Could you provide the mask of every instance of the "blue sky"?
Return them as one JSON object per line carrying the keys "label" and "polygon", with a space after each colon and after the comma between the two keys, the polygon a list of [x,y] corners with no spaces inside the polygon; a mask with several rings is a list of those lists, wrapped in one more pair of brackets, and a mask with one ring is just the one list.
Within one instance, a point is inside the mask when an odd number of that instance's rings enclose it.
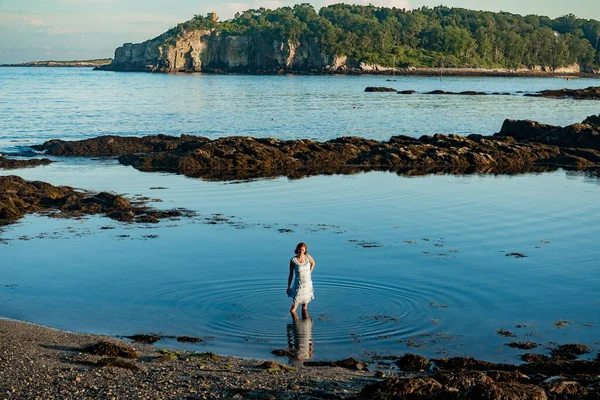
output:
{"label": "blue sky", "polygon": [[[308,0],[222,0],[218,2],[196,0],[0,0],[0,64],[42,60],[69,60],[113,57],[115,48],[126,42],[140,42],[158,35],[179,23],[190,19],[195,14],[205,14],[211,11],[216,11],[221,19],[231,18],[236,12],[259,7],[273,8],[304,2]],[[357,0],[350,3],[405,8],[432,7],[442,4],[446,6],[509,12],[520,14],[533,14],[544,15],[554,18],[571,12],[581,18],[600,20],[600,7],[596,0],[375,0]],[[339,2],[334,0],[309,0],[316,8]]]}

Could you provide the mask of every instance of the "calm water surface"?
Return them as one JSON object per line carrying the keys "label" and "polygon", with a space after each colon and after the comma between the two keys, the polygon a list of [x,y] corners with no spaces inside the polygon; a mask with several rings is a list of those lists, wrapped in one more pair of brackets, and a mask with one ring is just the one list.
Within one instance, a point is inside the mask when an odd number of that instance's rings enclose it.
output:
{"label": "calm water surface", "polygon": [[[368,352],[391,353],[417,352],[426,356],[465,355],[516,362],[518,353],[503,345],[511,340],[587,344],[598,350],[600,303],[600,251],[596,243],[600,233],[600,179],[594,174],[566,172],[504,176],[463,176],[435,175],[410,178],[379,172],[351,175],[319,176],[298,180],[284,178],[239,182],[210,182],[164,173],[143,173],[108,159],[59,159],[51,166],[0,172],[94,191],[105,190],[163,200],[151,204],[158,208],[187,207],[200,213],[191,220],[166,221],[156,225],[129,225],[96,216],[79,221],[30,216],[0,232],[0,316],[30,321],[64,329],[113,335],[158,332],[170,335],[215,336],[204,345],[182,345],[168,339],[158,344],[268,359],[273,348],[304,348],[308,339],[314,343],[314,360],[361,356]],[[597,103],[524,98],[515,92],[598,84],[591,80],[476,78],[401,78],[391,83],[380,77],[228,76],[123,74],[74,69],[0,69],[0,147],[6,152],[24,144],[55,138],[77,139],[105,134],[197,134],[209,136],[242,135],[326,139],[350,134],[386,140],[394,134],[494,133],[505,118],[528,118],[564,126],[599,112]],[[317,263],[314,273],[315,301],[308,306],[313,322],[292,326],[285,293],[289,259],[298,241],[305,241]],[[399,89],[508,91],[516,95],[480,97],[372,94],[363,93],[364,86],[392,86]],[[518,335],[508,339],[495,334],[502,327]],[[524,254],[525,259],[506,256],[513,251]]]}
{"label": "calm water surface", "polygon": [[[182,133],[215,137],[235,135],[292,139],[307,138],[322,140],[351,135],[387,140],[392,136],[401,134],[418,137],[424,134],[446,133],[469,134],[492,134],[499,131],[505,118],[530,119],[549,124],[566,125],[581,121],[587,116],[599,113],[598,102],[528,98],[517,92],[531,93],[546,89],[581,88],[599,84],[597,79],[521,78],[476,78],[396,77],[396,82],[388,82],[384,76],[301,76],[179,75],[103,72],[77,68],[0,68],[0,147],[6,140],[27,139],[37,142],[57,138],[71,139],[109,134],[124,135],[168,134],[178,136]],[[431,90],[459,91],[508,92],[514,96],[399,95],[394,93],[363,93],[366,86],[386,86],[401,90],[412,89],[422,93]]]}

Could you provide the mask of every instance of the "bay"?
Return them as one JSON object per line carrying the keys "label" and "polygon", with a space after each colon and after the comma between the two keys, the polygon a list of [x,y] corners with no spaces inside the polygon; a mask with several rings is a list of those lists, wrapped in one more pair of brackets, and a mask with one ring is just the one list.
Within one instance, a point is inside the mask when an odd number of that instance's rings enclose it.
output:
{"label": "bay", "polygon": [[[111,190],[127,195],[162,200],[150,204],[159,208],[187,207],[201,214],[196,218],[145,226],[123,224],[99,217],[70,221],[31,216],[0,231],[0,316],[35,322],[67,330],[125,336],[142,332],[211,337],[204,345],[182,344],[168,338],[158,344],[257,358],[270,358],[272,349],[303,346],[306,340],[313,342],[313,360],[413,351],[426,356],[465,355],[517,363],[519,352],[504,346],[511,340],[587,344],[598,351],[600,251],[595,243],[600,234],[599,178],[595,173],[560,171],[512,176],[490,175],[405,177],[383,172],[313,177],[297,180],[283,178],[215,183],[166,173],[142,173],[110,159],[56,158],[56,163],[45,167],[0,172],[94,191]],[[597,81],[585,79],[395,77],[395,83],[376,76],[237,76],[125,74],[76,69],[0,68],[0,153],[53,138],[78,139],[100,135],[195,134],[216,137],[234,135],[324,139],[352,135],[384,140],[396,134],[491,133],[498,131],[504,118],[527,118],[563,126],[599,112],[596,102],[527,98],[516,92],[592,85]],[[314,274],[315,299],[309,306],[311,325],[292,326],[285,294],[289,260],[298,241],[305,241],[317,264]],[[391,86],[397,89],[510,92],[512,96],[447,96],[364,93],[365,86]],[[503,327],[517,336],[508,339],[496,334]],[[522,253],[528,257],[514,258],[508,253]]]}

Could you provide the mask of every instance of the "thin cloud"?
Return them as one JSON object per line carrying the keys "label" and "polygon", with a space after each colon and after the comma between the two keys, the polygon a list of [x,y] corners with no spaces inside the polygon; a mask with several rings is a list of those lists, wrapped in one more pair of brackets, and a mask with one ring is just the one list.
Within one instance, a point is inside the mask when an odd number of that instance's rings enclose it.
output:
{"label": "thin cloud", "polygon": [[47,29],[48,34],[51,35],[61,35],[77,33],[79,32],[79,29],[67,27],[61,27],[55,26]]}
{"label": "thin cloud", "polygon": [[117,4],[119,0],[54,0],[58,3],[71,4],[84,4],[89,5],[87,4],[98,5]]}
{"label": "thin cloud", "polygon": [[23,19],[28,25],[39,26],[44,25],[42,21],[38,19],[33,19],[28,16],[24,16]]}

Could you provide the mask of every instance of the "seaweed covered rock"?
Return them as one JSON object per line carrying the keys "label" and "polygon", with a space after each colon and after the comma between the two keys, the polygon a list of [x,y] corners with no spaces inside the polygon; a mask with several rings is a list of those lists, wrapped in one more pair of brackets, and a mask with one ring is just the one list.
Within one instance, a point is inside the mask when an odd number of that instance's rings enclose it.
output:
{"label": "seaweed covered rock", "polygon": [[[486,138],[475,140],[456,135],[435,135],[418,138],[392,137],[387,143],[353,137],[345,137],[323,142],[308,140],[294,140],[260,139],[236,137],[216,139],[188,152],[165,152],[127,155],[119,157],[119,162],[143,171],[175,171],[184,175],[224,180],[285,175],[291,177],[306,176],[320,174],[354,172],[368,170],[386,170],[399,171],[408,170],[461,172],[472,171],[508,172],[521,170],[538,164],[542,165],[559,156],[573,156],[572,164],[580,166],[593,166],[596,158],[600,161],[600,151],[589,154],[577,154],[552,145],[538,144],[522,144],[508,138]],[[585,155],[590,156],[592,160],[584,159]]]}
{"label": "seaweed covered rock", "polygon": [[546,379],[540,386],[549,394],[551,395],[557,395],[563,397],[570,396],[573,398],[582,398],[589,394],[589,390],[583,386],[578,382],[558,376],[557,376]]}
{"label": "seaweed covered rock", "polygon": [[65,186],[54,186],[48,183],[39,181],[27,181],[17,176],[0,176],[0,226],[12,223],[30,213],[52,213],[65,217],[75,217],[83,215],[102,214],[119,221],[156,222],[163,218],[171,218],[194,214],[185,210],[169,210],[165,211],[152,209],[141,204],[134,205],[128,200],[121,196],[105,192],[94,194],[78,191],[71,187]]}
{"label": "seaweed covered rock", "polygon": [[516,383],[478,383],[468,389],[465,398],[471,400],[547,400],[548,397],[543,389],[534,385],[528,385]]}
{"label": "seaweed covered rock", "polygon": [[160,340],[161,336],[157,334],[135,334],[137,335],[125,336],[125,337],[134,341],[135,342],[139,343],[152,344]]}
{"label": "seaweed covered rock", "polygon": [[425,369],[429,363],[427,359],[421,356],[416,355],[408,353],[396,360],[396,364],[402,371],[420,371]]}
{"label": "seaweed covered rock", "polygon": [[587,354],[591,350],[589,346],[584,345],[580,344],[565,344],[557,347],[551,350],[551,358],[554,360],[568,360],[568,361],[577,359],[579,355]]}
{"label": "seaweed covered rock", "polygon": [[550,359],[551,358],[546,355],[542,354],[529,353],[527,353],[520,356],[521,360],[522,360],[528,363],[544,363],[549,361]]}
{"label": "seaweed covered rock", "polygon": [[472,96],[479,95],[487,95],[487,93],[483,92],[470,91],[454,92],[450,92],[442,90],[432,90],[434,91],[427,92],[424,94],[445,95],[468,95]]}
{"label": "seaweed covered rock", "polygon": [[161,135],[136,138],[102,137],[71,142],[49,141],[39,147],[52,154],[66,156],[82,156],[115,155],[122,165],[130,165],[141,171],[160,171],[175,172],[189,176],[221,180],[284,176],[294,178],[323,174],[341,174],[372,170],[392,171],[409,175],[437,172],[458,173],[516,173],[549,168],[565,167],[582,169],[600,165],[600,135],[596,117],[589,117],[582,123],[564,127],[556,127],[535,122],[506,120],[501,131],[493,136],[473,135],[466,137],[458,135],[426,135],[416,138],[405,136],[393,136],[387,142],[354,137],[341,137],[323,142],[305,139],[287,140],[233,136],[212,140],[202,137],[187,136],[175,137]]}
{"label": "seaweed covered rock", "polygon": [[304,366],[318,367],[322,366],[331,367],[339,367],[348,369],[361,371],[362,370],[367,370],[369,363],[357,360],[351,357],[343,360],[335,361],[308,361],[304,362]]}
{"label": "seaweed covered rock", "polygon": [[415,377],[413,378],[389,378],[379,382],[365,386],[358,396],[362,399],[391,399],[414,398],[420,398],[425,399],[441,391],[443,387],[439,382],[432,378],[424,377]]}
{"label": "seaweed covered rock", "polygon": [[525,94],[525,96],[534,97],[559,98],[570,98],[578,100],[600,100],[600,86],[592,86],[582,89],[570,89],[548,90],[544,90],[537,93],[529,94]]}
{"label": "seaweed covered rock", "polygon": [[387,87],[367,87],[365,90],[365,92],[396,92],[396,89],[391,88]]}
{"label": "seaweed covered rock", "polygon": [[495,381],[483,372],[479,371],[460,371],[455,373],[439,373],[435,375],[435,379],[439,382],[449,387],[462,391],[476,384],[480,383],[489,384]]}
{"label": "seaweed covered rock", "polygon": [[184,143],[189,147],[189,143],[200,143],[208,141],[208,138],[184,135],[180,137],[176,137],[165,135],[160,135],[140,137],[125,137],[110,135],[93,138],[76,141],[52,140],[46,142],[41,145],[31,146],[37,150],[44,151],[48,154],[58,156],[80,156],[84,157],[99,156],[116,156],[125,154],[142,153],[174,150],[179,146]]}
{"label": "seaweed covered rock", "polygon": [[53,161],[47,158],[15,159],[7,158],[1,155],[0,156],[0,169],[15,169],[19,168],[32,167],[51,164]]}
{"label": "seaweed covered rock", "polygon": [[84,347],[80,350],[83,352],[95,355],[113,357],[119,357],[131,359],[138,359],[139,357],[138,353],[134,349],[110,342],[106,341],[99,341],[99,342]]}
{"label": "seaweed covered rock", "polygon": [[569,148],[582,148],[600,150],[600,115],[598,116],[591,116],[587,118],[581,123],[574,124],[564,127],[543,124],[529,120],[518,120],[506,119],[503,124],[500,132],[495,134],[494,136],[514,137],[518,142],[529,143],[544,143]]}
{"label": "seaweed covered rock", "polygon": [[448,359],[439,359],[433,361],[443,370],[454,370],[452,371],[463,370],[488,371],[488,370],[507,371],[512,371],[516,368],[514,365],[506,364],[499,364],[478,360],[472,357],[453,357]]}

